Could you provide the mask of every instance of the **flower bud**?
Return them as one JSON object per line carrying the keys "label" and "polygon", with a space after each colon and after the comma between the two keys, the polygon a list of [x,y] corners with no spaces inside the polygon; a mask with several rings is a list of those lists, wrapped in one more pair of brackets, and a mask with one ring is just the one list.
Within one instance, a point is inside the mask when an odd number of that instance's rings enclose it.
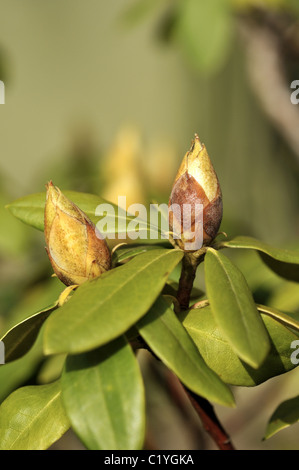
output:
{"label": "flower bud", "polygon": [[[197,251],[201,246],[210,244],[217,234],[222,218],[222,196],[219,182],[204,144],[201,143],[196,133],[190,149],[185,155],[174,182],[171,193],[169,203],[169,222],[170,230],[173,232],[176,244],[182,249],[186,251]],[[186,218],[183,217],[184,213],[189,206],[190,210],[189,223],[186,224]],[[196,245],[196,240],[200,240],[200,246]],[[179,211],[174,210],[175,207],[180,207]],[[190,246],[195,247],[190,249]]]}
{"label": "flower bud", "polygon": [[66,285],[79,285],[88,280],[98,277],[104,272],[110,269],[111,265],[111,256],[106,242],[98,232],[94,225],[89,219],[83,211],[61,193],[61,191],[50,182],[47,186],[44,225],[45,238],[47,247],[46,248],[48,255],[55,273],[62,282]]}

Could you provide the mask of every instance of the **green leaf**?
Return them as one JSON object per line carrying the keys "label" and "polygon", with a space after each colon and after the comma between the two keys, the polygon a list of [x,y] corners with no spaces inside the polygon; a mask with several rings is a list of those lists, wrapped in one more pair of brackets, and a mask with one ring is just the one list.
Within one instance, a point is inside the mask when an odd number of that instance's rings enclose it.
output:
{"label": "green leaf", "polygon": [[291,425],[299,421],[299,396],[287,400],[280,404],[271,417],[268,423],[265,433],[264,439],[268,439],[281,430],[286,428]]}
{"label": "green leaf", "polygon": [[203,72],[209,73],[213,73],[220,69],[226,59],[231,44],[232,34],[232,16],[228,2],[225,0],[201,1],[195,0],[185,0],[180,3],[179,13],[176,25],[175,36],[192,65],[197,69]]}
{"label": "green leaf", "polygon": [[0,189],[0,218],[1,222],[0,241],[0,250],[1,256],[20,256],[28,249],[29,245],[29,238],[25,227],[20,227],[17,220],[6,210],[5,211],[5,206],[7,202],[6,198]]}
{"label": "green leaf", "polygon": [[270,298],[268,298],[267,303],[272,306],[277,308],[280,310],[287,312],[299,311],[299,294],[298,283],[294,282],[286,281],[281,281],[276,288],[271,291]]}
{"label": "green leaf", "polygon": [[11,328],[1,339],[4,343],[5,347],[5,363],[13,361],[19,358],[28,352],[33,345],[43,324],[50,314],[52,312],[58,307],[58,302],[34,314]]}
{"label": "green leaf", "polygon": [[93,349],[121,335],[146,313],[161,291],[170,273],[182,258],[183,252],[176,250],[156,249],[141,254],[122,266],[114,269],[95,280],[86,283],[79,287],[70,300],[57,311],[50,316],[45,326],[44,347],[47,354],[66,352],[77,353]]}
{"label": "green leaf", "polygon": [[62,436],[66,432],[69,427],[69,421],[65,413],[61,400],[60,382],[57,381],[51,384],[36,386],[29,386],[21,388],[12,393],[0,406],[0,450],[42,450],[46,449]]}
{"label": "green leaf", "polygon": [[194,392],[210,400],[223,405],[230,406],[234,406],[234,399],[230,390],[206,364],[200,354],[190,337],[174,313],[163,299],[159,298],[147,314],[137,323],[137,327],[140,334],[153,351],[163,362],[168,368],[172,370],[185,385]]}
{"label": "green leaf", "polygon": [[251,366],[257,368],[264,360],[270,348],[269,338],[255,304],[251,293],[243,275],[239,270],[228,258],[218,251],[213,249],[209,249],[205,257],[205,277],[207,293],[213,314],[220,329],[229,342],[236,353],[242,359]]}
{"label": "green leaf", "polygon": [[255,239],[251,237],[240,236],[230,240],[222,241],[218,246],[220,247],[250,249],[257,250],[265,264],[277,274],[289,280],[299,282],[299,250],[293,250],[277,248]]}
{"label": "green leaf", "polygon": [[279,375],[295,368],[291,360],[291,355],[293,351],[291,348],[291,343],[299,338],[299,337],[274,318],[262,313],[261,316],[270,338],[271,345],[271,349],[262,365],[257,369],[251,367],[241,360],[234,351],[217,324],[210,306],[199,309],[191,309],[190,311],[182,313],[182,318],[183,324],[197,346],[208,366],[216,372],[225,383],[238,386],[255,386],[267,380],[272,377]]}
{"label": "green leaf", "polygon": [[62,377],[62,393],[63,401],[73,429],[88,449],[93,450],[133,450],[142,448],[145,430],[145,406],[143,382],[137,361],[131,348],[123,336],[104,346],[90,352],[68,357]]}

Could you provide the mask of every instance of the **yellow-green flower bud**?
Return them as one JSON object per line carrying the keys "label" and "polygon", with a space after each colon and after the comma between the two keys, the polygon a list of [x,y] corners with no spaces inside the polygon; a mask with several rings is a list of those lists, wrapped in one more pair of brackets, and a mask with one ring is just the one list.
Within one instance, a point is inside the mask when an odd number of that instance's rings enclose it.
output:
{"label": "yellow-green flower bud", "polygon": [[98,232],[94,225],[82,210],[66,197],[62,193],[51,181],[47,186],[44,225],[45,238],[47,247],[46,248],[48,255],[55,273],[62,282],[66,285],[79,285],[88,280],[98,277],[104,272],[111,268],[111,257],[109,249],[106,242]]}
{"label": "yellow-green flower bud", "polygon": [[[175,241],[180,248],[186,251],[195,251],[201,247],[191,249],[187,248],[192,243],[196,237],[201,240],[203,245],[208,245],[216,236],[222,220],[222,195],[218,179],[206,149],[205,145],[201,143],[197,134],[196,134],[190,149],[185,155],[174,182],[169,202],[169,222],[170,230],[179,237]],[[184,207],[188,207],[189,204],[190,210],[190,220],[189,225],[183,224],[183,215]],[[197,222],[198,220],[197,213],[199,205],[202,205],[201,222]],[[177,215],[173,208],[175,205],[181,208]]]}

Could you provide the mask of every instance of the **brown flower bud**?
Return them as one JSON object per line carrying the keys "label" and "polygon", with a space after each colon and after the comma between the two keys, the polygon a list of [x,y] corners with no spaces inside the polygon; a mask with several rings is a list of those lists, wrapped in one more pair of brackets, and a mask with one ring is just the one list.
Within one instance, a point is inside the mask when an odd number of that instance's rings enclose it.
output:
{"label": "brown flower bud", "polygon": [[48,255],[55,273],[62,282],[67,286],[75,284],[79,285],[88,280],[98,277],[104,272],[110,269],[111,265],[111,256],[106,242],[98,232],[94,225],[89,219],[84,212],[79,209],[76,205],[63,195],[61,191],[50,182],[47,186],[47,192],[45,210],[44,227]]}
{"label": "brown flower bud", "polygon": [[[201,143],[196,133],[190,149],[185,155],[174,182],[171,193],[169,203],[169,223],[170,229],[176,236],[176,244],[182,249],[186,251],[195,251],[201,247],[196,244],[196,240],[200,240],[202,245],[206,245],[210,244],[217,234],[222,218],[222,195],[218,179],[211,162],[205,146]],[[189,221],[186,226],[186,219],[183,219],[184,210],[189,207],[190,212]],[[179,207],[180,211],[175,211],[173,207]],[[196,247],[190,249],[190,243]],[[202,210],[197,208],[202,206]]]}

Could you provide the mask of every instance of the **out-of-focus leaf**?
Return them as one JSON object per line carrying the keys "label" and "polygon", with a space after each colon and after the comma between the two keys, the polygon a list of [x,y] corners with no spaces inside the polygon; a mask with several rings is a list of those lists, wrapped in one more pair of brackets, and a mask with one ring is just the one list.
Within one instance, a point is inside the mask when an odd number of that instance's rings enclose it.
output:
{"label": "out-of-focus leaf", "polygon": [[12,391],[21,386],[29,380],[36,371],[43,358],[42,343],[40,334],[38,339],[28,353],[19,359],[8,364],[0,365],[0,404]]}
{"label": "out-of-focus leaf", "polygon": [[209,300],[214,317],[224,337],[226,337],[232,347],[238,356],[252,367],[259,367],[264,360],[270,348],[270,344],[268,335],[261,318],[258,312],[251,293],[243,275],[234,263],[221,253],[213,249],[209,249],[205,258],[205,277],[208,300]]}
{"label": "out-of-focus leaf", "polygon": [[271,294],[270,298],[267,303],[272,306],[286,312],[299,311],[299,292],[298,283],[285,281],[283,281]]}
{"label": "out-of-focus leaf", "polygon": [[29,237],[25,227],[21,227],[11,214],[8,213],[5,209],[5,205],[7,202],[6,198],[0,193],[0,218],[1,222],[0,239],[0,252],[2,256],[20,255],[28,246]]}
{"label": "out-of-focus leaf", "polygon": [[271,417],[267,425],[265,433],[264,440],[269,438],[281,430],[286,428],[291,425],[299,421],[299,396],[287,400],[280,404]]}
{"label": "out-of-focus leaf", "polygon": [[272,270],[279,275],[289,280],[299,282],[299,250],[292,250],[273,247],[265,243],[251,237],[239,236],[231,240],[224,240],[218,245],[221,247],[233,248],[250,249],[257,250],[259,253],[262,259],[267,265]]}
{"label": "out-of-focus leaf", "polygon": [[36,386],[26,386],[15,391],[0,405],[0,449],[5,450],[42,450],[46,449],[63,435],[69,427],[69,421],[64,410],[61,400],[60,382],[58,381],[51,384]]}
{"label": "out-of-focus leaf", "polygon": [[206,73],[212,73],[220,69],[227,57],[228,52],[230,48],[232,39],[232,16],[229,3],[225,0],[202,1],[196,0],[186,0],[180,2],[178,15],[174,33],[177,40],[188,58],[195,68]]}
{"label": "out-of-focus leaf", "polygon": [[56,381],[60,378],[64,365],[66,357],[63,353],[59,355],[54,355],[46,358],[43,363],[39,369],[36,381],[39,384],[45,384]]}
{"label": "out-of-focus leaf", "polygon": [[223,335],[212,314],[210,306],[199,309],[193,309],[180,315],[184,326],[197,346],[208,366],[216,372],[225,383],[238,386],[255,386],[273,377],[293,369],[297,366],[291,362],[291,356],[292,350],[290,346],[294,340],[298,340],[299,336],[287,328],[281,323],[275,319],[265,314],[261,314],[262,319],[269,335],[271,343],[271,349],[262,365],[257,369],[251,367],[241,360],[233,350],[226,338]]}
{"label": "out-of-focus leaf", "polygon": [[[24,293],[13,308],[9,312],[9,314],[6,319],[5,325],[6,331],[18,323],[32,315],[32,312],[37,312],[41,310],[41,307],[54,304],[65,287],[59,279],[56,277],[51,277],[38,283],[33,283]],[[1,335],[4,331],[2,328]]]}
{"label": "out-of-focus leaf", "polygon": [[143,446],[145,427],[145,408],[143,382],[138,364],[130,346],[123,336],[106,345],[92,351],[78,355],[68,356],[62,378],[62,394],[65,407],[73,429],[88,449],[95,450],[130,450],[139,449]]}
{"label": "out-of-focus leaf", "polygon": [[46,353],[77,353],[87,351],[104,344],[122,334],[132,326],[137,320],[143,316],[153,303],[161,291],[170,273],[182,258],[184,252],[177,250],[156,249],[140,254],[127,263],[106,273],[99,278],[86,283],[79,287],[70,300],[49,318],[45,326],[44,343]]}
{"label": "out-of-focus leaf", "polygon": [[165,300],[159,298],[147,314],[136,324],[140,334],[153,351],[179,378],[190,390],[208,399],[225,406],[234,406],[234,399],[230,390],[206,364],[183,326],[175,314],[169,307]]}
{"label": "out-of-focus leaf", "polygon": [[53,311],[59,306],[57,302],[52,305],[32,315],[19,323],[10,329],[8,331],[1,339],[4,343],[5,347],[5,362],[7,363],[18,359],[29,351],[35,341],[44,322]]}

